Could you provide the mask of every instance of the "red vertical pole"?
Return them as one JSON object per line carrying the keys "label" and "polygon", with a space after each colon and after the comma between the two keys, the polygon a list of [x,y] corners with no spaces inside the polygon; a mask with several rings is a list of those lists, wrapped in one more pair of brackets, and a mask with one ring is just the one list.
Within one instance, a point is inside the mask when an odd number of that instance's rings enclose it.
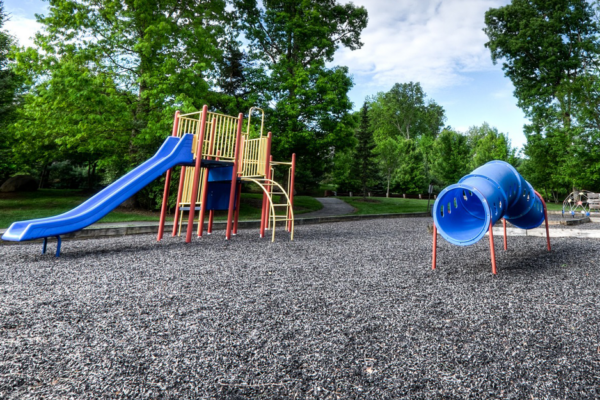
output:
{"label": "red vertical pole", "polygon": [[[291,219],[291,217],[293,209],[294,191],[294,187],[296,159],[296,155],[294,152],[292,155],[291,167],[290,182],[290,191],[289,195],[292,211],[291,209],[288,215],[288,219]],[[287,221],[288,223],[288,232],[291,232],[291,228],[292,226],[291,221]]]}
{"label": "red vertical pole", "polygon": [[437,250],[437,228],[434,221],[433,226],[433,242],[432,261],[432,270],[436,270]]}
{"label": "red vertical pole", "polygon": [[235,193],[237,185],[237,181],[239,161],[238,159],[240,155],[239,155],[241,140],[241,136],[243,119],[243,115],[244,114],[240,113],[238,119],[237,133],[236,137],[234,157],[234,162],[231,181],[229,204],[228,213],[226,232],[226,240],[230,239],[231,235],[233,216],[233,212],[235,197]]}
{"label": "red vertical pole", "polygon": [[536,191],[535,192],[535,193],[541,201],[543,206],[544,211],[545,223],[547,239],[547,245],[548,251],[551,251],[551,247],[549,234],[549,230],[548,217],[546,204],[542,196]]}
{"label": "red vertical pole", "polygon": [[[201,195],[201,202],[200,209],[199,222],[197,236],[202,237],[203,232],[205,215],[207,198],[208,196],[208,181],[209,173],[210,169],[208,167],[205,172],[202,186],[203,192]],[[214,141],[216,129],[216,118],[212,119],[210,138],[209,154],[213,154],[214,145]],[[207,158],[210,159],[210,157]]]}
{"label": "red vertical pole", "polygon": [[193,182],[190,203],[190,209],[185,243],[190,243],[192,235],[195,212],[195,205],[198,194],[200,173],[202,156],[202,150],[206,126],[206,122],[208,109],[207,105],[204,105],[202,111],[202,117],[199,136],[198,136],[195,165]]}
{"label": "red vertical pole", "polygon": [[[263,192],[263,201],[261,219],[260,233],[260,237],[263,238],[265,233],[266,223],[268,216],[268,205],[267,194]],[[265,161],[265,178],[270,180],[270,169],[271,147],[272,135],[269,131],[267,138],[267,145]]]}
{"label": "red vertical pole", "polygon": [[207,230],[207,234],[212,234],[213,221],[214,217],[214,210],[210,210],[209,213],[208,225]]}
{"label": "red vertical pole", "polygon": [[495,276],[496,272],[497,274],[496,265],[495,250],[494,245],[493,230],[493,226],[491,216],[490,218],[489,234],[490,242],[491,259],[492,265],[492,272]]}
{"label": "red vertical pole", "polygon": [[506,219],[504,218],[501,220],[503,221],[504,239],[504,250],[507,250],[507,234],[506,223]]}
{"label": "red vertical pole", "polygon": [[185,185],[185,179],[186,167],[184,166],[181,170],[180,177],[180,181],[179,186],[176,206],[175,210],[175,214],[174,218],[172,235],[173,237],[177,235],[179,215],[180,210],[179,209],[182,197],[184,185]]}
{"label": "red vertical pole", "polygon": [[240,182],[237,187],[237,193],[236,206],[234,222],[233,231],[233,235],[237,235],[238,224],[240,208],[241,200],[241,191],[242,185]]}
{"label": "red vertical pole", "polygon": [[198,237],[202,237],[204,224],[205,213],[206,209],[206,205],[208,194],[208,181],[209,169],[207,168],[204,175],[203,180],[203,185],[202,187],[203,191],[201,194],[201,200],[200,209],[199,222],[197,234]]}
{"label": "red vertical pole", "polygon": [[[166,217],[166,213],[168,206],[169,188],[171,179],[172,171],[171,167],[167,172],[166,176],[165,185],[163,193],[163,202],[162,202],[158,233],[157,237],[157,241],[160,241],[162,239],[164,231],[164,226]],[[179,116],[179,111],[176,111],[175,114],[172,133],[172,136],[177,136]]]}

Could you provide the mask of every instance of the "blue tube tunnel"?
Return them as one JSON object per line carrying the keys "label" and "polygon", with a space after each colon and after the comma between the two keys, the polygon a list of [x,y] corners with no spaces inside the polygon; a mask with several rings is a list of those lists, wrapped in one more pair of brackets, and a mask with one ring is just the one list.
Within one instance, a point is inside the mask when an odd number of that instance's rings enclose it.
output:
{"label": "blue tube tunnel", "polygon": [[455,245],[464,246],[475,244],[487,233],[491,223],[495,224],[499,219],[504,218],[516,227],[523,229],[530,229],[540,226],[544,221],[544,210],[543,205],[530,184],[509,164],[503,161],[491,161],[476,169],[470,174],[463,177],[458,183],[446,187],[438,196],[433,207],[434,222],[440,234],[449,242]]}

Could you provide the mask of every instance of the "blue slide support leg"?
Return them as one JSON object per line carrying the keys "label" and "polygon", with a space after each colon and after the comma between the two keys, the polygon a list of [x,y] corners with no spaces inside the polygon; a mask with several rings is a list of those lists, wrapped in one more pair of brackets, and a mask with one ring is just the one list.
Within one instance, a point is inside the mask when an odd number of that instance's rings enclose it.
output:
{"label": "blue slide support leg", "polygon": [[55,257],[59,257],[60,256],[61,244],[61,240],[60,236],[56,236],[57,240],[57,247]]}

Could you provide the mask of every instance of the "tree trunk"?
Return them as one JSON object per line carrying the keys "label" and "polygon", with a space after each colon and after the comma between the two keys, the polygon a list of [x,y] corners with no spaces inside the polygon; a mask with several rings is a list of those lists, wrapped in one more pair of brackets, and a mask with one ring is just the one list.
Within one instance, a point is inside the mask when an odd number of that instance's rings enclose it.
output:
{"label": "tree trunk", "polygon": [[91,189],[91,161],[88,161],[87,179],[87,188],[90,189]]}
{"label": "tree trunk", "polygon": [[38,189],[42,189],[43,188],[44,180],[46,173],[47,168],[47,164],[44,164],[42,170],[40,174],[39,184]]}
{"label": "tree trunk", "polygon": [[386,197],[389,198],[390,190],[390,183],[391,173],[388,172],[387,177],[387,188]]}

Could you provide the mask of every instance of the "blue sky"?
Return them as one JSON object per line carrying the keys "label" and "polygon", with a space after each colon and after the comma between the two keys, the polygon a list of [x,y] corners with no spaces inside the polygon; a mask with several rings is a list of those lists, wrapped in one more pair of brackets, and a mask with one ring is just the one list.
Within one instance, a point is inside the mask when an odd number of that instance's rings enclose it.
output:
{"label": "blue sky", "polygon": [[[391,88],[394,83],[420,82],[428,96],[444,107],[447,118],[446,124],[463,131],[469,127],[487,122],[509,136],[513,146],[520,148],[526,141],[522,131],[523,125],[527,122],[512,93],[514,89],[509,79],[505,78],[500,65],[492,65],[489,50],[484,47],[487,37],[483,32],[485,10],[508,4],[510,0],[353,0],[353,4],[365,6],[369,14],[369,24],[362,34],[363,47],[355,52],[344,49],[337,51],[333,65],[347,65],[355,83],[350,95],[356,109],[360,108],[366,97]],[[21,45],[32,45],[31,38],[40,27],[35,21],[34,13],[45,14],[48,4],[39,0],[5,0],[5,10],[11,17],[4,27],[19,39]]]}

